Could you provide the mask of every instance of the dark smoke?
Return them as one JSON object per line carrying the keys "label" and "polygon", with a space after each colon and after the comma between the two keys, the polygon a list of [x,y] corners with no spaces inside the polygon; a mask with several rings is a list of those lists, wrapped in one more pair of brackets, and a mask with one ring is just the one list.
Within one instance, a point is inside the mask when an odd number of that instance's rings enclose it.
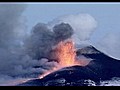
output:
{"label": "dark smoke", "polygon": [[53,45],[54,40],[55,42],[54,37],[53,32],[52,32],[48,29],[46,24],[40,23],[38,23],[38,24],[34,26],[32,30],[30,38],[29,36],[27,40],[26,38],[25,45],[27,54],[29,55],[34,59],[39,59],[43,57],[46,57],[47,55],[51,49]]}
{"label": "dark smoke", "polygon": [[53,33],[54,31],[56,41],[58,41],[59,42],[69,38],[71,38],[71,37],[73,34],[73,30],[71,26],[69,24],[61,23],[62,24],[55,25],[53,28]]}
{"label": "dark smoke", "polygon": [[[34,26],[31,32],[31,35],[26,37],[25,33],[26,33],[25,27],[25,23],[22,20],[22,12],[25,10],[26,6],[27,5],[17,4],[0,4],[0,77],[1,75],[0,80],[5,79],[5,77],[12,77],[29,76],[35,74],[40,74],[47,71],[51,69],[57,65],[57,62],[52,61],[50,62],[49,60],[50,52],[55,45],[61,40],[69,38],[73,31],[72,31],[71,27],[67,24],[63,23],[55,26],[54,31],[49,30],[46,24],[40,23]],[[60,39],[59,35],[63,37]],[[23,45],[22,47],[21,43],[22,41]],[[60,30],[61,30],[62,31],[57,31]],[[64,34],[63,36],[61,35]]]}
{"label": "dark smoke", "polygon": [[41,23],[39,23],[32,28],[30,36],[26,36],[27,30],[26,32],[25,26],[25,22],[22,21],[22,14],[26,7],[26,5],[24,4],[0,4],[0,80],[9,79],[7,78],[11,79],[11,77],[28,76],[33,75],[33,77],[36,77],[32,74],[41,74],[47,71],[48,70],[52,69],[52,67],[56,67],[58,64],[58,63],[54,61],[50,61],[51,53],[54,47],[61,41],[71,38],[74,32],[72,28],[68,23],[64,23],[62,22],[58,24],[55,24],[52,29],[49,29],[47,24]]}
{"label": "dark smoke", "polygon": [[31,35],[25,42],[25,45],[27,54],[28,54],[34,59],[39,59],[45,57],[45,58],[49,58],[50,56],[50,52],[51,52],[53,47],[61,41],[65,40],[71,37],[73,33],[73,31],[72,27],[68,24],[64,23],[58,24],[53,27],[53,30],[48,29],[47,25],[42,23],[37,24],[32,30]]}
{"label": "dark smoke", "polygon": [[[21,26],[22,23],[20,21],[21,15],[23,11],[26,7],[26,5],[21,5],[13,4],[15,5],[11,4],[0,4],[0,47],[3,48],[8,48],[12,46],[15,46],[17,41],[19,37],[16,37],[18,31],[19,32],[19,30],[20,30],[24,29],[20,27],[18,26]],[[17,32],[16,28],[17,29],[19,28],[19,29]]]}
{"label": "dark smoke", "polygon": [[[0,4],[0,76],[2,75],[3,76],[13,76],[18,74],[22,72],[21,71],[18,73],[16,68],[22,66],[21,63],[22,60],[20,59],[21,55],[21,51],[23,52],[21,48],[22,37],[20,37],[25,35],[25,26],[24,28],[25,24],[23,23],[22,22],[23,18],[20,16],[22,16],[22,12],[25,10],[26,6],[27,5],[21,4]],[[1,81],[1,78],[3,79],[5,77],[1,77],[0,78]]]}

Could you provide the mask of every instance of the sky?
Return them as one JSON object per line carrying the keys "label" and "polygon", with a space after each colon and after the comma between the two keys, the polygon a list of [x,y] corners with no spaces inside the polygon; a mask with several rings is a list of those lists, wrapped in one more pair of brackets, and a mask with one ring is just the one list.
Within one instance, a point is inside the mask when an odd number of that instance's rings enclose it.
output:
{"label": "sky", "polygon": [[[57,2],[52,2],[44,3],[46,2],[40,3],[32,3],[29,2],[24,4],[27,4],[27,7],[22,14],[25,18],[27,29],[28,33],[32,28],[32,27],[36,25],[39,22],[46,23],[50,22],[54,19],[58,18],[62,16],[69,15],[81,14],[83,13],[91,15],[97,22],[97,26],[95,31],[92,34],[89,41],[94,45],[98,47],[98,48],[106,53],[107,53],[118,58],[120,58],[119,54],[120,48],[118,48],[119,46],[120,45],[118,40],[120,39],[119,35],[120,33],[120,11],[119,13],[120,7],[120,3],[111,3],[113,2],[107,3],[102,2],[100,3],[95,2],[97,3],[77,2],[65,2],[67,3],[62,2],[56,3]],[[111,47],[111,49],[106,49],[109,47]],[[109,39],[109,36],[111,36],[111,39]],[[108,35],[108,34],[112,34],[113,35]],[[115,37],[117,34],[117,38]],[[102,44],[100,43],[101,41],[102,43]],[[118,51],[116,51],[117,49]],[[115,53],[117,52],[117,54]]]}
{"label": "sky", "polygon": [[114,31],[118,32],[120,28],[119,25],[120,27],[120,11],[119,13],[120,8],[120,4],[118,3],[87,3],[28,3],[26,10],[23,12],[23,16],[26,16],[27,20],[27,26],[29,31],[33,26],[39,22],[43,22],[46,23],[53,20],[54,19],[61,16],[72,14],[85,13],[89,14],[94,17],[94,18],[97,22],[98,23],[97,27],[90,40],[94,43],[99,41],[100,40],[109,32],[114,32]]}
{"label": "sky", "polygon": [[[19,27],[25,27],[24,29],[16,30],[16,32],[20,34],[20,38],[24,36],[26,32],[27,33],[30,32],[34,26],[40,22],[40,23],[44,23],[49,24],[47,23],[52,22],[55,20],[60,19],[60,17],[64,17],[64,18],[63,22],[65,20],[73,25],[70,26],[77,28],[78,29],[73,31],[79,31],[79,29],[83,29],[82,31],[78,32],[76,32],[80,38],[86,36],[84,37],[90,36],[89,42],[93,45],[97,47],[97,49],[101,50],[104,52],[116,57],[120,59],[120,41],[119,43],[120,37],[120,11],[120,3],[103,3],[105,2],[97,3],[90,3],[82,2],[78,3],[74,2],[66,2],[68,3],[61,2],[57,3],[53,2],[45,3],[46,2],[38,3],[32,2],[29,2],[25,3],[13,3],[17,5],[18,4],[27,4],[26,9],[25,7],[22,13],[22,17],[21,22],[22,20],[23,25],[19,24]],[[97,24],[95,30],[87,30],[86,27],[89,29],[92,27],[93,29],[95,25],[93,25],[95,22],[96,20]],[[3,12],[3,16],[5,16],[4,14]],[[63,16],[67,16],[66,18]],[[12,13],[13,15],[15,14],[13,13]],[[10,15],[6,16],[7,17]],[[69,16],[72,15],[74,16]],[[71,20],[70,22],[68,21]],[[17,33],[16,36],[18,35]],[[82,21],[83,19],[83,23]],[[1,18],[2,20],[2,17]],[[5,19],[6,21],[6,18]]]}

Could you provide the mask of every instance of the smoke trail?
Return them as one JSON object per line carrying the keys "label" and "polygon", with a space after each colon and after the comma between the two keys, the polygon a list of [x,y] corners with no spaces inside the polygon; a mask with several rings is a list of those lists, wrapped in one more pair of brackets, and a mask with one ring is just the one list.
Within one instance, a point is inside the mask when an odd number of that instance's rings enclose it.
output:
{"label": "smoke trail", "polygon": [[97,26],[97,21],[95,20],[96,19],[91,16],[91,15],[84,13],[82,14],[69,15],[63,16],[58,18],[53,20],[54,21],[48,22],[49,27],[51,28],[56,24],[58,24],[62,22],[67,23],[73,28],[74,32],[73,38],[76,44],[77,43],[81,41],[89,40],[92,34],[95,30]]}
{"label": "smoke trail", "polygon": [[[25,43],[25,50],[26,54],[27,54],[33,59],[35,59],[41,61],[41,58],[47,58],[48,60],[48,65],[52,60],[51,64],[54,63],[54,66],[52,67],[57,66],[57,62],[54,62],[53,58],[51,58],[52,49],[61,41],[65,40],[69,38],[72,38],[72,35],[80,34],[79,35],[80,40],[85,40],[89,38],[90,38],[91,33],[94,31],[94,27],[95,28],[97,23],[96,22],[93,17],[87,14],[80,14],[78,15],[68,16],[64,17],[61,21],[61,19],[54,23],[53,24],[54,20],[53,22],[49,22],[49,24],[39,23],[32,28],[34,29],[32,29],[30,37],[27,38],[24,43]],[[48,68],[51,66],[47,66],[43,64],[44,68],[48,67]]]}
{"label": "smoke trail", "polygon": [[58,24],[54,26],[52,31],[49,29],[48,29],[47,25],[42,23],[38,23],[32,30],[31,35],[27,40],[26,38],[25,45],[26,51],[28,55],[29,55],[34,59],[39,59],[43,57],[48,58],[49,58],[50,54],[50,53],[52,49],[58,42],[62,41],[71,37],[73,33],[73,30],[69,24],[65,24],[65,23]]}
{"label": "smoke trail", "polygon": [[[0,27],[1,34],[0,32],[0,73],[2,76],[5,75],[8,77],[15,76],[13,77],[20,76],[28,76],[36,74],[39,74],[44,72],[47,70],[48,70],[57,65],[57,63],[52,61],[50,63],[49,60],[45,58],[46,59],[40,58],[43,57],[50,56],[48,55],[53,46],[60,40],[63,40],[58,38],[58,36],[63,34],[63,31],[65,34],[67,29],[67,35],[63,35],[65,36],[66,39],[68,34],[70,38],[70,36],[69,33],[68,33],[71,28],[68,24],[63,24],[55,26],[54,31],[55,32],[52,32],[48,29],[46,24],[38,23],[33,29],[31,33],[31,36],[26,39],[23,43],[26,45],[22,46],[21,45],[22,40],[26,38],[25,35],[21,35],[24,33],[26,33],[25,30],[25,28],[23,28],[24,24],[25,23],[21,23],[20,21],[22,17],[22,12],[25,10],[26,6],[27,5],[8,4],[0,5]],[[59,27],[62,29],[63,27],[63,30],[60,35],[59,33]],[[26,48],[28,53],[24,52],[26,51]],[[22,32],[19,31],[22,30]],[[20,38],[23,37],[23,39]],[[57,26],[58,28],[56,28]]]}
{"label": "smoke trail", "polygon": [[[19,31],[22,31],[23,27],[21,27],[23,23],[19,20],[22,19],[21,16],[22,13],[26,7],[25,5],[9,4],[0,4],[0,33],[1,31],[0,36],[0,47],[7,48],[12,46],[16,44],[17,40],[19,37],[17,37]],[[20,30],[17,30],[18,29]]]}
{"label": "smoke trail", "polygon": [[18,55],[19,53],[14,54],[15,52],[19,52],[20,44],[20,42],[21,40],[19,36],[18,38],[19,30],[23,31],[24,29],[24,24],[20,21],[22,12],[23,12],[26,7],[26,5],[9,4],[0,4],[0,74],[6,74],[8,75],[14,71],[12,71],[14,68],[14,63],[16,63],[18,59]]}
{"label": "smoke trail", "polygon": [[[25,10],[26,6],[27,5],[17,4],[3,4],[5,5],[0,4],[0,73],[1,79],[7,79],[13,77],[23,76],[24,77],[30,76],[34,77],[37,75],[47,71],[48,70],[52,69],[52,67],[56,67],[58,64],[57,62],[50,60],[51,52],[55,45],[61,41],[71,38],[74,33],[78,33],[80,35],[80,39],[82,40],[86,40],[92,31],[96,24],[94,25],[89,23],[91,23],[91,22],[95,23],[94,19],[92,18],[91,20],[91,16],[87,15],[82,15],[82,20],[77,18],[75,20],[73,18],[77,17],[76,16],[70,17],[72,16],[65,17],[65,22],[64,20],[59,23],[55,23],[51,29],[50,29],[48,24],[40,23],[39,23],[32,28],[31,35],[27,37],[26,36],[25,24],[22,18],[22,12]],[[84,29],[87,32],[90,30],[90,33],[88,33],[84,36],[85,35],[82,36],[81,32],[84,34]],[[76,24],[76,23],[80,23],[74,21],[76,20],[82,22],[83,20],[85,24]],[[21,41],[24,45],[23,46],[21,45]],[[68,19],[70,19],[70,23],[69,21]],[[75,24],[73,24],[74,22],[75,22]]]}
{"label": "smoke trail", "polygon": [[54,31],[56,41],[58,41],[59,42],[69,38],[71,38],[71,37],[73,34],[73,30],[71,26],[69,24],[61,23],[62,24],[58,24],[53,27],[53,33]]}

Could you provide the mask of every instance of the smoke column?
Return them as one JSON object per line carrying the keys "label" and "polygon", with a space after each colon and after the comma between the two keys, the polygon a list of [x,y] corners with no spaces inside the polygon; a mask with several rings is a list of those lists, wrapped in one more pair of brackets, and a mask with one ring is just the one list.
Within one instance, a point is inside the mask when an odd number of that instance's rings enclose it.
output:
{"label": "smoke column", "polygon": [[62,22],[67,23],[72,27],[74,31],[74,35],[72,36],[76,44],[79,42],[87,40],[89,40],[92,34],[96,29],[97,25],[97,23],[96,19],[89,14],[84,13],[82,14],[78,14],[68,15],[57,18],[50,22],[48,22],[48,25],[51,29],[55,24],[61,23]]}
{"label": "smoke column", "polygon": [[[22,18],[22,12],[26,9],[26,5],[18,4],[0,4],[0,80],[4,80],[13,79],[13,77],[35,77],[51,69],[53,68],[51,67],[57,67],[58,63],[55,61],[50,59],[50,54],[52,49],[61,41],[63,41],[69,38],[72,38],[76,33],[80,34],[77,36],[81,36],[79,38],[82,40],[86,40],[91,33],[91,32],[95,31],[93,29],[96,25],[96,23],[93,18],[89,15],[82,15],[78,15],[79,19],[74,15],[72,17],[70,16],[66,16],[61,22],[52,24],[52,28],[51,29],[49,24],[39,23],[32,28],[30,36],[27,36],[26,38],[26,28],[25,23]],[[80,25],[75,23],[77,23],[79,23],[79,21],[82,22],[82,21],[86,21],[84,25],[80,23],[80,24]],[[76,17],[78,19],[78,22],[77,22],[72,18]],[[87,32],[90,31],[90,34],[84,32]],[[83,36],[81,33],[81,32],[84,34]],[[73,24],[74,22],[75,24],[74,26]],[[91,24],[89,23],[94,22]],[[81,27],[78,26],[82,25],[81,26]]]}

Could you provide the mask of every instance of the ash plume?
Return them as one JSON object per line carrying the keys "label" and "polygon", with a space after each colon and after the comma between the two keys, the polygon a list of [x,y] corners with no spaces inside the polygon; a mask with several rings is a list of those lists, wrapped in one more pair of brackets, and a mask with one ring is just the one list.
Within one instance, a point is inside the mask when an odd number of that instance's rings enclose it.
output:
{"label": "ash plume", "polygon": [[[9,4],[0,4],[0,33],[1,31],[0,36],[0,47],[7,48],[11,46],[16,44],[15,41],[16,43],[18,38],[19,39],[19,37],[17,37],[19,30],[20,30],[21,32],[23,28],[21,27],[23,23],[20,22],[20,19],[22,19],[21,16],[22,13],[26,7],[25,5]],[[18,30],[16,30],[17,28]]]}
{"label": "ash plume", "polygon": [[69,38],[71,38],[71,37],[73,34],[73,30],[71,26],[69,24],[61,23],[62,24],[58,24],[53,27],[53,33],[54,31],[56,41],[60,42],[61,41],[65,40]]}
{"label": "ash plume", "polygon": [[[25,22],[23,21],[22,14],[25,9],[26,9],[26,5],[24,4],[0,4],[0,77],[1,75],[0,80],[13,79],[13,77],[37,77],[35,76],[43,73],[53,68],[58,66],[58,63],[54,61],[50,61],[51,53],[52,49],[61,41],[63,41],[72,37],[76,32],[76,30],[71,23],[67,22],[65,22],[55,23],[51,29],[48,24],[40,23],[39,23],[32,28],[31,33],[28,37],[26,34],[27,32],[25,27]],[[81,33],[82,31],[78,32]]]}
{"label": "ash plume", "polygon": [[22,38],[23,37],[20,37],[25,35],[25,30],[23,29],[25,29],[24,25],[25,27],[24,23],[20,22],[24,19],[21,16],[23,11],[25,10],[26,6],[27,5],[7,4],[0,4],[0,74],[12,75],[12,74],[14,71],[15,65],[16,67],[19,62],[20,62],[18,58],[20,53],[17,53],[23,50],[19,48],[21,48],[21,43],[20,45]]}
{"label": "ash plume", "polygon": [[73,36],[72,37],[75,43],[78,44],[76,43],[81,44],[78,42],[89,40],[91,36],[96,29],[97,25],[97,22],[95,18],[89,14],[85,13],[81,13],[79,14],[68,15],[60,17],[59,17],[50,22],[48,22],[48,24],[49,28],[53,28],[55,24],[59,24],[63,22],[66,23],[67,23],[73,28],[74,32]]}
{"label": "ash plume", "polygon": [[46,24],[40,23],[38,23],[38,24],[34,26],[31,32],[31,36],[26,39],[25,41],[25,45],[26,53],[30,55],[33,59],[39,59],[43,57],[46,57],[51,49],[53,45],[54,40],[55,42],[54,37],[53,32],[52,32],[48,29]]}
{"label": "ash plume", "polygon": [[27,40],[26,38],[25,45],[26,49],[26,53],[30,55],[33,59],[48,58],[49,58],[50,54],[51,51],[54,46],[61,41],[65,40],[69,38],[71,38],[72,34],[73,34],[73,30],[71,26],[68,24],[64,23],[58,24],[54,26],[52,31],[49,29],[48,29],[47,25],[42,23],[38,23],[32,30],[31,35]]}

